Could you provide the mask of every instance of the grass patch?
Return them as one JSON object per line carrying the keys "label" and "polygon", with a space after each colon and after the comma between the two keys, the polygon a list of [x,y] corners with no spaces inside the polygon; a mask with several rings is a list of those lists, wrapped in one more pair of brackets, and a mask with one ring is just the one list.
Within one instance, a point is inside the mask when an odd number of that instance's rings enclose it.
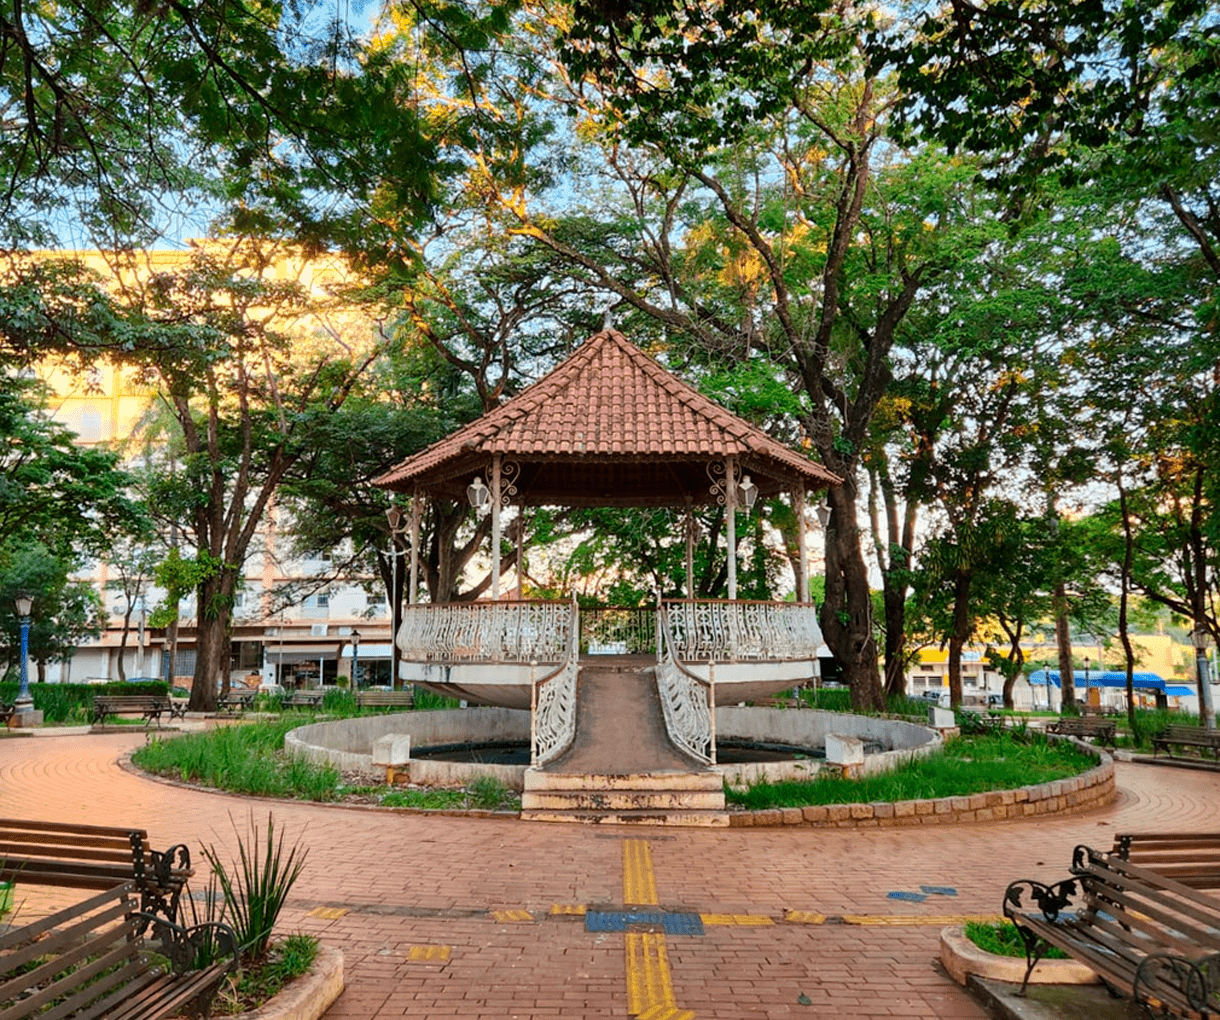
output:
{"label": "grass patch", "polygon": [[335,799],[340,779],[339,770],[328,764],[318,764],[286,754],[283,750],[284,735],[301,724],[298,718],[265,720],[167,739],[155,739],[132,754],[133,763],[147,771],[184,781],[252,795],[325,801]]}
{"label": "grass patch", "polygon": [[[963,931],[967,939],[980,949],[991,954],[1000,956],[1022,958],[1026,956],[1024,945],[1016,928],[1011,922],[993,923],[971,922],[964,923]],[[1043,959],[1069,959],[1068,955],[1058,948],[1051,946],[1044,955]]]}
{"label": "grass patch", "polygon": [[466,789],[392,789],[381,797],[379,802],[381,806],[402,808],[466,810],[470,809],[491,810],[520,810],[520,798],[497,778],[488,774],[476,777]]}
{"label": "grass patch", "polygon": [[965,735],[949,740],[942,750],[926,757],[910,760],[889,772],[849,780],[826,772],[811,780],[757,783],[742,791],[726,789],[726,801],[751,810],[818,805],[904,801],[959,796],[1049,782],[1077,775],[1096,765],[1094,758],[1067,742],[1051,743],[1040,735],[1030,735],[1021,741],[1006,733]]}
{"label": "grass patch", "polygon": [[232,1016],[256,1009],[280,991],[289,981],[308,972],[317,957],[319,945],[317,938],[303,934],[293,934],[273,945],[264,959],[241,967],[217,996],[212,1005],[212,1016]]}

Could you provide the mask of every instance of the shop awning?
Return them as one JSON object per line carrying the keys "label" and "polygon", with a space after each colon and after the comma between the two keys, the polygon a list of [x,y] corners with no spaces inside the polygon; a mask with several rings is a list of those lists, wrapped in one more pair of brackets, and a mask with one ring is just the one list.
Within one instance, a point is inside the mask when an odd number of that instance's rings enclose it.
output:
{"label": "shop awning", "polygon": [[[1099,688],[1126,688],[1126,673],[1118,671],[1097,672],[1078,670],[1073,673],[1075,687],[1080,688],[1092,687]],[[1133,674],[1133,686],[1142,690],[1166,690],[1165,680],[1155,673],[1138,671]],[[1029,681],[1031,685],[1045,686],[1048,682],[1055,687],[1060,687],[1060,673],[1056,670],[1037,670],[1030,674]]]}

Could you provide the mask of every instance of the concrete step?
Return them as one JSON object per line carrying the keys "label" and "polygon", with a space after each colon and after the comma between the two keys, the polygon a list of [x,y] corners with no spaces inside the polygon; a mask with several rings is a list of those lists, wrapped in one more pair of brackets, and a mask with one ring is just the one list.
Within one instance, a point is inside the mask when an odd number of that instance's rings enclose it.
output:
{"label": "concrete step", "polygon": [[541,790],[527,791],[522,794],[522,810],[587,810],[594,811],[649,810],[663,811],[676,810],[723,810],[725,803],[722,789],[693,791],[689,790],[567,790],[551,791]]}
{"label": "concrete step", "polygon": [[656,772],[617,774],[579,774],[547,771],[543,769],[531,767],[524,773],[524,791],[599,791],[616,790],[639,791],[649,790],[664,791],[723,791],[723,778],[720,773],[712,770],[696,772],[660,771]]}
{"label": "concrete step", "polygon": [[712,827],[728,827],[728,812],[693,810],[615,810],[611,811],[576,809],[563,810],[553,809],[528,811],[523,808],[520,816],[523,820],[585,824]]}

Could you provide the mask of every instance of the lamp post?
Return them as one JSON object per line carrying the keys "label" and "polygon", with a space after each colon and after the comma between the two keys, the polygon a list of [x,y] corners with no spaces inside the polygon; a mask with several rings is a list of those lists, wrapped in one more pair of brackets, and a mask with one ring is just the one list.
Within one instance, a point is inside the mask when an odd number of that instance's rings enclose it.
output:
{"label": "lamp post", "polygon": [[33,600],[30,595],[22,593],[16,596],[15,603],[20,625],[20,683],[18,696],[15,705],[15,711],[19,715],[33,710],[33,700],[29,691],[28,662],[28,642]]}
{"label": "lamp post", "polygon": [[390,549],[392,574],[390,598],[391,618],[391,670],[390,687],[396,689],[399,683],[397,634],[399,625],[399,599],[398,562],[402,551],[399,548],[399,541],[404,529],[404,515],[398,507],[392,506],[385,511],[391,539]]}
{"label": "lamp post", "polygon": [[356,692],[358,681],[358,662],[360,634],[357,629],[353,628],[351,632],[352,650],[350,688],[352,692]]}
{"label": "lamp post", "polygon": [[1200,713],[1203,717],[1203,723],[1206,729],[1215,730],[1215,714],[1212,703],[1211,688],[1208,673],[1208,665],[1207,651],[1210,641],[1210,634],[1200,623],[1190,636],[1195,649],[1198,677]]}

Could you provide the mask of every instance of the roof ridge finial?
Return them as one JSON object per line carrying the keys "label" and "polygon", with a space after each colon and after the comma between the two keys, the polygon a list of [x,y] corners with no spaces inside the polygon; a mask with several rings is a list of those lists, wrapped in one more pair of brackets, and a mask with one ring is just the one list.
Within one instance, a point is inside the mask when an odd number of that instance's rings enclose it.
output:
{"label": "roof ridge finial", "polygon": [[605,332],[614,328],[613,319],[613,305],[608,305],[603,314],[602,331]]}

